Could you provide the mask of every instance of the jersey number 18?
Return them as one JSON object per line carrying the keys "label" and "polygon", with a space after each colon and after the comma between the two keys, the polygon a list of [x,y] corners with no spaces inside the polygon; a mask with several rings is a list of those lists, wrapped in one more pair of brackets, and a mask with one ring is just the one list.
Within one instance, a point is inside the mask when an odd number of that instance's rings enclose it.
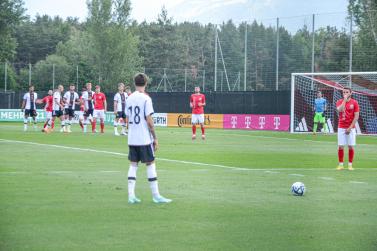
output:
{"label": "jersey number 18", "polygon": [[127,109],[129,109],[129,115],[130,113],[129,120],[129,124],[134,124],[132,123],[139,124],[141,119],[140,116],[140,108],[139,106],[135,106],[133,110],[133,107],[131,106]]}

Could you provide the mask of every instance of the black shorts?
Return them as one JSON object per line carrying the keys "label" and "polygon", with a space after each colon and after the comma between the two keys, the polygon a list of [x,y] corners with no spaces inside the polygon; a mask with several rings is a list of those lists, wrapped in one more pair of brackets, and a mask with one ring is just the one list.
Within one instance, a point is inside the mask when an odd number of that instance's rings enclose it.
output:
{"label": "black shorts", "polygon": [[151,162],[155,160],[154,153],[153,144],[149,145],[139,146],[129,146],[129,148],[128,159],[132,162],[137,162],[141,161],[143,163],[147,163]]}
{"label": "black shorts", "polygon": [[126,118],[126,114],[122,111],[119,112],[119,110],[116,115],[117,120],[118,119],[121,118],[125,119]]}
{"label": "black shorts", "polygon": [[84,113],[84,117],[89,117],[91,115],[93,118],[93,109],[89,109],[85,112]]}
{"label": "black shorts", "polygon": [[65,108],[65,114],[68,115],[70,116],[68,117],[74,117],[75,115],[75,113],[73,109],[71,108]]}
{"label": "black shorts", "polygon": [[25,109],[24,114],[26,116],[36,117],[37,115],[37,113],[35,109]]}
{"label": "black shorts", "polygon": [[59,117],[63,115],[63,114],[62,110],[53,110],[52,113],[52,117]]}

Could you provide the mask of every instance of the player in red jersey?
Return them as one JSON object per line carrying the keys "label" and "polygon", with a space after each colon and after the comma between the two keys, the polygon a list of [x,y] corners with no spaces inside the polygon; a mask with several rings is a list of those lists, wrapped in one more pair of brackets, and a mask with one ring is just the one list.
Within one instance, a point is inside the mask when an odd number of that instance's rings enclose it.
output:
{"label": "player in red jersey", "polygon": [[107,109],[107,105],[106,98],[105,94],[100,91],[100,86],[98,85],[96,85],[95,90],[95,92],[93,96],[94,106],[92,128],[93,128],[92,132],[95,133],[96,131],[96,119],[98,118],[100,119],[101,133],[104,133],[104,125],[105,113]]}
{"label": "player in red jersey", "polygon": [[190,100],[190,106],[192,109],[192,139],[195,140],[196,138],[196,124],[200,124],[202,133],[202,137],[203,141],[205,138],[204,117],[204,107],[206,104],[205,95],[201,93],[200,92],[200,87],[196,85],[195,89],[195,93],[191,95]]}
{"label": "player in red jersey", "polygon": [[354,147],[356,144],[356,134],[355,125],[358,120],[359,116],[359,106],[357,101],[351,98],[352,92],[351,88],[343,88],[343,99],[338,100],[336,104],[337,110],[339,112],[338,131],[338,154],[339,164],[337,170],[344,170],[343,164],[344,154],[344,146],[347,145],[349,153],[348,156],[348,169],[353,170],[352,164],[354,156]]}
{"label": "player in red jersey", "polygon": [[50,132],[49,127],[53,128],[54,125],[51,123],[52,121],[53,95],[53,91],[49,89],[48,93],[49,94],[42,99],[39,99],[35,102],[39,104],[45,103],[44,111],[45,109],[46,119],[46,120],[43,127],[42,132],[46,132],[46,133]]}

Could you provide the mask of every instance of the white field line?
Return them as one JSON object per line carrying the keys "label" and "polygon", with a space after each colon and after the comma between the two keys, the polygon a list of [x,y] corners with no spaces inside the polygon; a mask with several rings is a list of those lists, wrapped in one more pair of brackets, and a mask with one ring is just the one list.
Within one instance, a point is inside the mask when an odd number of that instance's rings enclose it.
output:
{"label": "white field line", "polygon": [[[205,166],[218,167],[226,169],[234,170],[239,171],[325,171],[334,170],[336,169],[313,168],[272,168],[268,169],[262,168],[246,168],[231,166],[217,164],[213,164],[198,162],[179,160],[163,158],[156,158],[156,160],[175,163],[192,165]],[[90,152],[107,154],[112,155],[127,157],[128,154],[116,152],[86,148],[73,147],[51,144],[46,144],[33,142],[23,141],[14,140],[0,139],[0,142],[14,143],[23,144],[27,144],[47,147],[51,147],[64,149]],[[365,170],[377,170],[377,168],[358,168],[358,170],[364,169]]]}
{"label": "white field line", "polygon": [[335,179],[331,177],[318,177],[323,180],[327,180],[331,181]]}
{"label": "white field line", "polygon": [[298,174],[292,173],[294,174],[287,174],[291,176],[303,177],[306,175]]}
{"label": "white field line", "polygon": [[355,181],[349,181],[349,183],[356,184],[369,184],[367,182]]}

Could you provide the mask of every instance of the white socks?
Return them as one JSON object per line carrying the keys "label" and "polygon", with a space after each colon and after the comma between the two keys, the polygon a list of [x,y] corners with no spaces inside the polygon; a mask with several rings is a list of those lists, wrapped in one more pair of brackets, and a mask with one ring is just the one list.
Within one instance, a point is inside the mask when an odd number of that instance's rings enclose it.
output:
{"label": "white socks", "polygon": [[129,197],[135,197],[135,193],[136,179],[136,173],[138,168],[137,164],[135,164],[131,163],[129,168],[128,175],[128,191]]}
{"label": "white socks", "polygon": [[[160,193],[159,193],[157,177],[156,168],[155,164],[154,163],[150,165],[147,165],[147,175],[153,197],[160,197]],[[131,163],[129,168],[128,175],[128,193],[129,197],[135,197],[136,176],[136,173],[138,168],[137,164],[135,164]]]}
{"label": "white socks", "polygon": [[152,165],[147,165],[147,174],[148,180],[150,184],[150,186],[152,193],[153,197],[159,197],[160,195],[159,191],[158,186],[157,176],[155,163],[150,164]]}

